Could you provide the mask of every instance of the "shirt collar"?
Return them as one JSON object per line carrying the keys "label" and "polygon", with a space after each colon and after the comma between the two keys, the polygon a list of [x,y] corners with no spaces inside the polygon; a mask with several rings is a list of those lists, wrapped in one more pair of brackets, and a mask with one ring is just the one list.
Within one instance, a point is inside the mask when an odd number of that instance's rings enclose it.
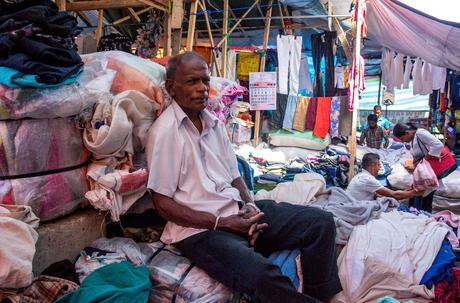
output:
{"label": "shirt collar", "polygon": [[[204,109],[201,113],[201,117],[203,122],[205,126],[205,128],[214,128],[217,124],[219,120],[218,120],[216,116],[215,116],[206,109]],[[179,126],[185,119],[189,119],[188,117],[182,109],[177,103],[174,99],[171,104],[173,108],[175,115],[175,116],[179,123]]]}

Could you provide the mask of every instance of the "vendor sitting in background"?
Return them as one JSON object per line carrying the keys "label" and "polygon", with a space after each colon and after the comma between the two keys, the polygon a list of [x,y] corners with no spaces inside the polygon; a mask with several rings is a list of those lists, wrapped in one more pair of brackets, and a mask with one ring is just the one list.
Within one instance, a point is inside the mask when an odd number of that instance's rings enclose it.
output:
{"label": "vendor sitting in background", "polygon": [[361,135],[359,143],[361,146],[365,142],[368,147],[373,148],[380,149],[384,140],[384,148],[387,148],[389,144],[389,140],[387,131],[382,127],[377,124],[378,120],[377,116],[374,114],[370,114],[367,119],[368,121],[368,128],[365,129]]}
{"label": "vendor sitting in background", "polygon": [[402,190],[394,191],[385,187],[376,179],[380,168],[380,155],[373,153],[366,153],[362,160],[362,171],[353,178],[348,186],[347,191],[355,200],[366,201],[375,200],[377,196],[391,197],[397,200],[401,200],[415,196],[419,193],[414,190],[410,190],[400,191]]}

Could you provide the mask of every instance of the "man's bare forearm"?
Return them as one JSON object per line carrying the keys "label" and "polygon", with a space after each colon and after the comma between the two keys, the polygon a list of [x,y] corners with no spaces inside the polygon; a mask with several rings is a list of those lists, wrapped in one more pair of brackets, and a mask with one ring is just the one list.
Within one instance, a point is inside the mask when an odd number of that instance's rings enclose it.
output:
{"label": "man's bare forearm", "polygon": [[234,179],[231,184],[234,188],[238,189],[240,193],[241,199],[246,203],[254,202],[253,199],[253,197],[251,193],[247,187],[245,182],[244,181],[241,177],[237,177],[239,178]]}

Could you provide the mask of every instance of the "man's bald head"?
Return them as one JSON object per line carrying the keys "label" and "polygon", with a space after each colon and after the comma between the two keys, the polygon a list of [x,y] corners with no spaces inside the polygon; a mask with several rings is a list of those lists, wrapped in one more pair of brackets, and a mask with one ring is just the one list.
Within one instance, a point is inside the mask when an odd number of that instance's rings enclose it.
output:
{"label": "man's bald head", "polygon": [[191,52],[189,51],[175,56],[171,58],[168,62],[166,66],[166,79],[170,80],[174,80],[178,67],[184,64],[184,62],[189,62],[193,60],[201,61],[205,64],[207,65],[206,61],[202,56],[195,52]]}

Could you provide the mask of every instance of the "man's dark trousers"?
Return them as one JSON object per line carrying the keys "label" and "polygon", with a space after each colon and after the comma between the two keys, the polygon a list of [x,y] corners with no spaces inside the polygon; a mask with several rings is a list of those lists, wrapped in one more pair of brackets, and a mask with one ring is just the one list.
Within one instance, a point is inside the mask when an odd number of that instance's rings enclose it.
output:
{"label": "man's dark trousers", "polygon": [[[248,294],[258,302],[269,303],[281,302],[285,303],[316,302],[328,299],[341,290],[335,254],[335,226],[332,214],[316,208],[294,205],[286,203],[276,203],[270,200],[256,201],[257,205],[265,215],[260,223],[268,223],[269,227],[261,234],[257,240],[255,247],[249,247],[247,238],[223,231],[207,231],[190,237],[176,244],[177,248],[189,259],[215,279],[235,291]],[[303,275],[303,290],[304,294],[298,293],[289,278],[282,275],[278,266],[274,265],[266,258],[274,251],[300,249]]]}

